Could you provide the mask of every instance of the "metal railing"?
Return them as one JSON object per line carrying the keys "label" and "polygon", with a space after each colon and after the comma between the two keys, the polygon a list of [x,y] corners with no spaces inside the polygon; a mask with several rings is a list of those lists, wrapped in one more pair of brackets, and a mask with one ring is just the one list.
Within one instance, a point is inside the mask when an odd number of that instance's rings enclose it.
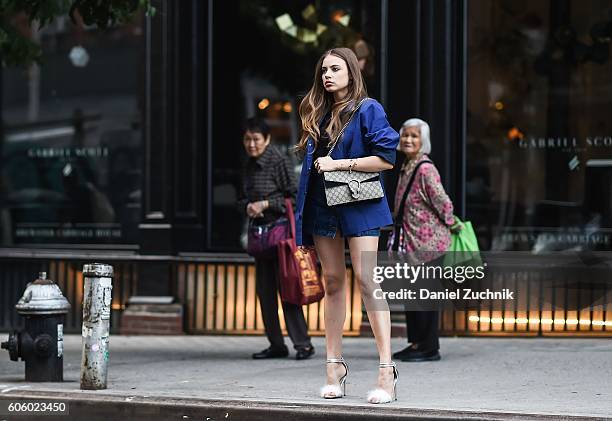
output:
{"label": "metal railing", "polygon": [[[184,328],[186,333],[203,334],[260,334],[264,332],[263,323],[255,290],[255,267],[252,259],[226,257],[172,258],[159,257],[154,260],[167,260],[170,267],[170,284],[175,296],[184,306]],[[149,260],[136,256],[114,259],[103,256],[88,258],[71,258],[63,256],[40,258],[23,256],[0,259],[0,332],[23,327],[23,318],[16,313],[14,306],[23,293],[27,284],[35,279],[37,272],[46,271],[49,278],[56,282],[72,306],[66,317],[64,330],[68,333],[78,333],[81,329],[83,290],[82,265],[93,261],[111,264],[114,268],[112,313],[111,320],[111,332],[119,332],[122,312],[125,308],[129,297],[138,293],[138,283],[139,265],[144,264]],[[347,275],[348,284],[345,335],[358,335],[361,322],[361,301],[359,289],[355,287],[352,271],[348,270]],[[305,315],[309,329],[313,335],[321,335],[324,331],[323,303],[319,302],[304,307]],[[285,329],[282,307],[279,302],[279,312],[281,327]]]}
{"label": "metal railing", "polygon": [[[259,334],[263,333],[263,322],[255,289],[255,267],[253,263],[245,262],[235,262],[219,259],[205,263],[195,262],[191,263],[177,262],[174,286],[175,295],[185,306],[185,330],[190,333],[226,333]],[[346,335],[358,335],[361,323],[361,298],[359,288],[356,287],[352,272],[349,268],[347,272],[348,290],[346,300],[347,309],[344,330]],[[321,336],[324,332],[323,301],[304,306],[305,316],[310,333]],[[279,301],[279,316],[282,330],[286,329],[281,305]]]}
{"label": "metal railing", "polygon": [[[263,334],[263,324],[255,291],[255,267],[252,259],[241,255],[225,256],[201,255],[197,256],[160,256],[153,259],[167,261],[169,269],[169,285],[177,300],[184,305],[184,331],[191,334]],[[517,277],[500,280],[500,287],[520,288],[531,291],[532,302],[526,311],[519,311],[516,303],[497,309],[482,305],[468,311],[443,311],[440,320],[441,335],[529,336],[612,336],[612,303],[602,307],[586,306],[582,311],[567,311],[569,301],[575,300],[593,301],[593,295],[602,291],[584,290],[585,297],[573,296],[567,289],[545,290],[537,277]],[[28,283],[34,280],[38,272],[45,271],[50,279],[55,280],[73,307],[66,317],[65,332],[79,333],[81,328],[83,283],[82,268],[84,263],[103,262],[114,266],[111,332],[119,332],[121,315],[129,297],[138,294],[139,266],[153,258],[145,256],[92,256],[73,254],[56,255],[49,253],[34,256],[30,254],[0,257],[0,332],[23,327],[23,318],[15,313],[14,306]],[[346,335],[358,335],[362,324],[362,307],[360,293],[349,267],[347,274],[348,283],[346,320],[344,330]],[[324,334],[323,302],[305,306],[305,314],[310,332],[314,335]],[[283,307],[279,305],[279,315],[284,330]],[[403,317],[400,313],[393,315],[393,319],[401,324]],[[581,307],[580,301],[574,307]]]}
{"label": "metal railing", "polygon": [[[68,333],[76,333],[81,331],[83,292],[83,281],[82,268],[85,263],[91,263],[91,260],[57,258],[53,259],[5,258],[0,258],[0,312],[0,330],[5,331],[23,327],[24,319],[16,313],[14,306],[22,295],[28,283],[34,281],[39,271],[47,272],[48,278],[56,282],[71,305],[71,309],[66,315],[64,330]],[[111,323],[111,332],[117,332],[119,327],[121,313],[131,295],[135,295],[138,281],[137,263],[128,261],[106,261],[114,267],[113,292]]]}

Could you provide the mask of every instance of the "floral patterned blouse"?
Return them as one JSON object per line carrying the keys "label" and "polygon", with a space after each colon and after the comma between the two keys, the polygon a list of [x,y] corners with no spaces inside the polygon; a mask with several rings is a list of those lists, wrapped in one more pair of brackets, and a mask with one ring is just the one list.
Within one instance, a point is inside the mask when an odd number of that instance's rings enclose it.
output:
{"label": "floral patterned blouse", "polygon": [[[409,253],[417,251],[438,252],[445,252],[449,248],[451,240],[450,227],[454,224],[453,205],[443,186],[437,169],[433,164],[425,163],[419,167],[412,186],[405,203],[402,228],[400,232],[399,253]],[[408,162],[403,166],[398,183],[395,198],[395,211],[398,211],[407,185],[418,162],[429,159],[427,155],[423,154]],[[393,234],[389,241],[389,245],[393,244]]]}

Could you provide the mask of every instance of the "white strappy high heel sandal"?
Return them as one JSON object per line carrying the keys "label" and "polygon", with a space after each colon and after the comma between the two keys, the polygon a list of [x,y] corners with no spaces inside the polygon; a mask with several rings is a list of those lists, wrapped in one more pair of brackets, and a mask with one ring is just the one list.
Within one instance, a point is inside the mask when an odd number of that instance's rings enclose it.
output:
{"label": "white strappy high heel sandal", "polygon": [[394,382],[393,383],[393,395],[380,388],[376,388],[368,393],[367,400],[369,403],[376,404],[390,403],[391,402],[397,400],[397,394],[396,387],[399,375],[395,362],[388,363],[380,363],[378,368],[385,368],[392,367],[393,369]]}
{"label": "white strappy high heel sandal", "polygon": [[328,358],[326,362],[328,364],[338,363],[343,365],[345,369],[345,373],[339,380],[339,385],[333,384],[328,384],[322,387],[320,391],[321,397],[328,399],[332,399],[341,398],[346,395],[346,381],[348,374],[348,366],[344,359],[341,357],[339,358]]}

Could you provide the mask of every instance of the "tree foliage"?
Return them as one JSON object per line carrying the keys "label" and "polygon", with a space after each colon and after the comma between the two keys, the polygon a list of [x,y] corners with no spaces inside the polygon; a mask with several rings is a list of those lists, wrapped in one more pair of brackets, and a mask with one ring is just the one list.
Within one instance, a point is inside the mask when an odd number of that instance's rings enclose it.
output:
{"label": "tree foliage", "polygon": [[[41,53],[40,47],[31,37],[34,26],[42,28],[49,24],[58,16],[68,15],[75,24],[81,20],[86,25],[92,25],[104,29],[113,25],[128,22],[138,10],[144,9],[148,15],[154,15],[155,9],[148,0],[0,0],[0,57],[3,66],[27,65],[31,63],[40,61]],[[20,24],[19,17],[28,19],[26,25]]]}

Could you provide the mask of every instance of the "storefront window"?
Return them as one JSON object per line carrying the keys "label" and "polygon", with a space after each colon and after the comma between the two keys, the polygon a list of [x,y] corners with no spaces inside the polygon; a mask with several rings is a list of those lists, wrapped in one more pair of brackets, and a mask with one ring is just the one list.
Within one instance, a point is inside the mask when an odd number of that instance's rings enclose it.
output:
{"label": "storefront window", "polygon": [[30,244],[136,244],[140,216],[141,154],[141,104],[139,100],[143,74],[142,61],[143,34],[141,19],[137,18],[134,23],[103,31],[74,26],[68,17],[57,20],[32,36],[41,44],[43,54],[41,66],[3,69],[1,115],[4,129],[0,132],[2,163],[0,198],[1,241],[3,246],[16,246]]}
{"label": "storefront window", "polygon": [[466,190],[467,215],[475,224],[482,248],[494,250],[529,250],[535,252],[554,250],[611,249],[612,245],[612,107],[611,73],[612,5],[606,0],[470,0],[469,5],[467,181]]}
{"label": "storefront window", "polygon": [[213,62],[213,124],[212,155],[213,177],[212,208],[212,249],[242,251],[241,238],[245,238],[245,218],[236,207],[241,169],[246,158],[242,145],[241,125],[246,118],[257,115],[266,119],[272,130],[272,141],[286,154],[298,141],[301,132],[297,108],[301,99],[311,86],[315,63],[325,50],[337,46],[352,47],[360,60],[370,96],[378,96],[378,83],[377,58],[380,14],[378,2],[362,0],[329,1],[299,1],[235,0],[214,3]]}

